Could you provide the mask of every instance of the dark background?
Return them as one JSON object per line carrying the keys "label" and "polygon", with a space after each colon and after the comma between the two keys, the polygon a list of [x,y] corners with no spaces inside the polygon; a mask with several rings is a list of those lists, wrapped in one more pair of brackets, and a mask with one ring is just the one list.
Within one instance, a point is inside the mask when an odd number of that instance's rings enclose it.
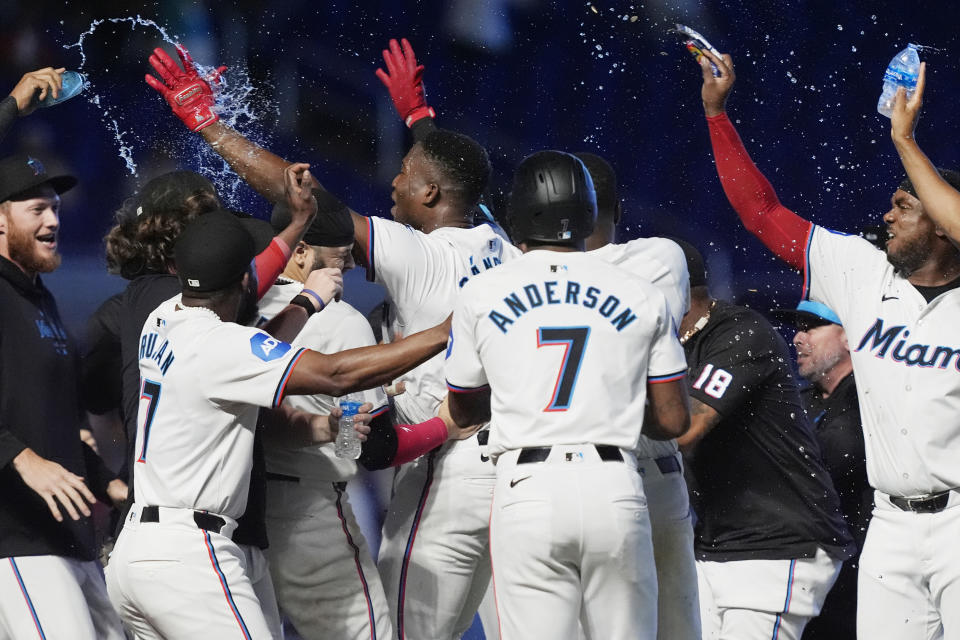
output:
{"label": "dark background", "polygon": [[[119,203],[151,176],[179,165],[213,175],[230,204],[266,217],[270,206],[231,176],[195,134],[190,134],[142,79],[151,48],[164,43],[156,29],[107,22],[85,37],[83,66],[78,48],[67,48],[98,19],[138,15],[155,21],[206,65],[225,64],[234,106],[238,87],[249,80],[254,89],[246,104],[254,118],[234,113],[237,128],[289,159],[311,161],[320,180],[363,213],[388,215],[389,187],[409,140],[374,72],[389,37],[409,37],[426,71],[428,97],[441,125],[464,131],[488,146],[495,168],[492,200],[495,205],[514,165],[525,155],[541,148],[596,151],[609,158],[619,172],[626,212],[620,236],[677,235],[693,241],[706,253],[715,292],[761,307],[796,303],[800,282],[744,231],[724,198],[715,174],[699,98],[699,70],[668,29],[676,21],[691,25],[734,57],[739,78],[728,107],[752,155],[787,205],[820,224],[852,233],[880,220],[902,171],[889,137],[889,122],[875,111],[885,64],[910,41],[938,48],[923,52],[930,65],[925,111],[917,138],[938,165],[955,165],[958,115],[951,98],[958,94],[956,9],[948,2],[587,2],[550,2],[546,0],[291,2],[147,2],[125,10],[101,3],[17,2],[0,7],[0,92],[8,91],[25,71],[48,65],[84,70],[93,84],[82,97],[19,121],[0,151],[26,150],[81,177],[81,186],[65,197],[61,245],[68,259],[51,281],[72,327],[121,282],[103,275],[101,240]],[[138,168],[133,176],[117,153],[113,121]],[[362,307],[372,304],[377,291],[363,288]]]}
{"label": "dark background", "polygon": [[[490,200],[497,205],[514,166],[524,155],[543,148],[599,152],[618,169],[625,209],[621,240],[643,235],[676,235],[694,242],[706,255],[714,293],[766,310],[775,305],[793,306],[799,298],[800,277],[784,268],[743,229],[725,199],[715,173],[700,102],[700,71],[668,29],[677,21],[693,26],[735,59],[739,79],[728,108],[755,160],[775,185],[784,203],[819,224],[852,233],[879,221],[903,172],[889,138],[889,122],[875,111],[887,62],[910,41],[937,48],[921,55],[929,62],[926,104],[917,139],[939,166],[956,166],[958,119],[957,10],[954,2],[730,1],[567,2],[536,0],[194,2],[176,1],[136,3],[118,10],[118,3],[19,1],[0,3],[0,91],[4,96],[25,72],[48,65],[83,70],[93,85],[78,99],[22,119],[0,144],[0,156],[21,149],[81,178],[80,186],[64,197],[61,240],[64,264],[46,278],[71,329],[80,336],[86,317],[124,281],[105,273],[102,241],[118,205],[150,177],[180,166],[211,175],[229,205],[266,217],[270,206],[240,183],[194,134],[189,133],[143,80],[150,50],[164,43],[157,30],[127,23],[103,23],[84,39],[84,49],[70,48],[96,19],[142,16],[157,22],[206,66],[227,64],[228,119],[246,134],[290,160],[310,161],[317,178],[363,213],[388,215],[390,187],[410,139],[374,73],[389,38],[408,36],[426,70],[427,94],[441,125],[473,135],[490,150],[495,171]],[[356,270],[348,276],[347,297],[365,312],[383,295]],[[354,502],[372,549],[378,548],[378,502],[372,499]],[[120,155],[117,135],[137,170],[133,175]]]}

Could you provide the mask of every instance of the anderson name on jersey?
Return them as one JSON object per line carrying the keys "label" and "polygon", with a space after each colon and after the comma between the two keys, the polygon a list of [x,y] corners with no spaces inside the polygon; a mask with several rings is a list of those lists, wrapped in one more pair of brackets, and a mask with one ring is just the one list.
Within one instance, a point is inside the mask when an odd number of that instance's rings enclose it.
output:
{"label": "anderson name on jersey", "polygon": [[[596,443],[634,450],[640,435],[648,382],[676,380],[686,371],[686,362],[662,294],[653,285],[588,254],[533,251],[510,263],[472,279],[463,289],[455,311],[445,372],[450,389],[462,392],[490,385],[491,397],[490,456],[495,457],[507,450],[556,444]],[[582,427],[571,434],[570,424]]]}

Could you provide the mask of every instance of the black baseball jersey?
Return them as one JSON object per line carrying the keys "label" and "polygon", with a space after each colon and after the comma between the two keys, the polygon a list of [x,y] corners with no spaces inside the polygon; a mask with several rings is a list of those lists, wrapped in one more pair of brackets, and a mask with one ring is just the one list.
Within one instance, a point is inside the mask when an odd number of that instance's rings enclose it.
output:
{"label": "black baseball jersey", "polygon": [[852,556],[854,543],[840,513],[838,496],[821,459],[820,449],[800,403],[797,383],[792,373],[787,345],[766,319],[753,310],[717,301],[706,326],[685,345],[692,397],[716,410],[723,418],[696,446],[689,466],[695,483],[691,497],[697,516],[695,548],[698,559],[716,561],[813,557],[818,546],[840,560]]}
{"label": "black baseball jersey", "polygon": [[82,422],[79,389],[79,359],[74,342],[63,327],[54,299],[39,278],[31,279],[18,267],[0,256],[0,415],[0,558],[15,556],[53,555],[91,560],[97,557],[92,519],[86,516],[74,521],[67,516],[59,523],[54,519],[43,498],[27,486],[13,466],[12,460],[26,448],[84,478],[96,496],[106,500],[106,486],[115,477],[80,438]]}
{"label": "black baseball jersey", "polygon": [[857,544],[858,554],[845,562],[821,609],[820,615],[810,621],[804,631],[802,640],[855,640],[856,633],[857,588],[859,553],[863,546],[873,506],[873,490],[867,481],[863,432],[854,376],[852,372],[840,382],[829,397],[824,399],[817,388],[811,385],[801,390],[801,400],[821,447],[824,462],[839,495],[841,510]]}
{"label": "black baseball jersey", "polygon": [[814,428],[815,435],[820,445],[824,464],[832,479],[840,500],[841,510],[857,544],[858,549],[862,548],[873,507],[873,490],[867,481],[863,431],[854,375],[850,373],[837,386],[826,400],[812,384],[801,391],[801,401]]}
{"label": "black baseball jersey", "polygon": [[104,301],[88,320],[82,354],[81,391],[84,406],[90,413],[101,415],[121,406],[122,393],[121,384],[121,361],[120,329],[123,293],[118,293]]}

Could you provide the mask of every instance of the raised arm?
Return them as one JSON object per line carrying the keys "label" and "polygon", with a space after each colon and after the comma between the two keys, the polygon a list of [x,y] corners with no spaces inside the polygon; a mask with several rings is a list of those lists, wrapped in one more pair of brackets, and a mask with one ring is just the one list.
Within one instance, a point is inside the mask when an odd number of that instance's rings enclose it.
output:
{"label": "raised arm", "polygon": [[65,68],[57,68],[48,67],[30,72],[24,75],[15,86],[9,95],[0,102],[0,139],[1,141],[18,116],[23,117],[33,112],[38,106],[40,101],[46,98],[48,94],[52,94],[55,99],[62,87],[62,78]]}
{"label": "raised arm", "polygon": [[[803,270],[806,242],[813,225],[781,204],[772,186],[752,161],[732,123],[725,113],[726,101],[735,81],[732,59],[727,53],[720,59],[707,50],[700,60],[703,75],[702,98],[718,175],[728,200],[741,219],[746,229],[752,233],[780,258],[797,270]],[[715,78],[710,63],[711,59],[721,74]]]}
{"label": "raised arm", "polygon": [[[177,50],[183,69],[161,48],[156,48],[148,60],[160,79],[150,74],[145,74],[145,81],[165,99],[176,116],[192,131],[200,133],[213,150],[226,160],[233,170],[257,192],[271,202],[283,200],[285,196],[284,172],[291,163],[254,143],[220,121],[214,107],[214,96],[211,84],[219,82],[219,76],[227,67],[221,67],[209,77],[200,76],[187,50],[178,44]],[[366,217],[349,210],[356,233],[354,253],[365,266],[368,230]],[[291,229],[290,237],[279,235],[292,250],[309,225],[308,221]],[[322,185],[315,181],[315,188],[335,199]]]}
{"label": "raised arm", "polygon": [[960,193],[941,176],[934,165],[920,148],[915,139],[915,131],[921,108],[925,83],[925,62],[921,64],[916,90],[911,99],[907,101],[905,89],[899,89],[895,97],[893,112],[891,118],[891,136],[906,172],[926,212],[935,223],[940,226],[950,239],[955,243],[960,243]]}

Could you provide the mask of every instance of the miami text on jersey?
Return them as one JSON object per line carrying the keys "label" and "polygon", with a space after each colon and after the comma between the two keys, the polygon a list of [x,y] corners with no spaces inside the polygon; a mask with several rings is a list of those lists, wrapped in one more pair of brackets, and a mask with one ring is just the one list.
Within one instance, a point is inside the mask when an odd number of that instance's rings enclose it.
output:
{"label": "miami text on jersey", "polygon": [[157,344],[160,337],[155,331],[142,336],[139,353],[139,360],[149,359],[155,361],[164,376],[167,370],[174,360],[174,355],[172,349],[168,349],[168,341],[164,339],[157,349]]}
{"label": "miami text on jersey", "polygon": [[563,292],[557,281],[546,281],[541,283],[530,284],[504,298],[505,310],[502,312],[495,309],[490,311],[488,318],[505,334],[515,318],[519,318],[528,311],[546,304],[551,305],[561,304],[580,305],[589,309],[596,309],[601,316],[608,318],[617,330],[621,331],[632,323],[637,317],[628,306],[621,307],[619,298],[613,295],[604,296],[601,290],[594,286],[583,287],[579,282],[567,281]]}
{"label": "miami text on jersey", "polygon": [[953,358],[955,368],[960,372],[960,348],[956,349],[941,345],[935,346],[917,343],[908,344],[907,339],[911,332],[903,325],[890,326],[885,332],[882,319],[878,317],[876,321],[865,333],[856,350],[860,351],[869,344],[868,348],[877,358],[886,358],[888,351],[894,361],[902,362],[909,366],[931,367],[936,366],[941,369],[947,368]]}

